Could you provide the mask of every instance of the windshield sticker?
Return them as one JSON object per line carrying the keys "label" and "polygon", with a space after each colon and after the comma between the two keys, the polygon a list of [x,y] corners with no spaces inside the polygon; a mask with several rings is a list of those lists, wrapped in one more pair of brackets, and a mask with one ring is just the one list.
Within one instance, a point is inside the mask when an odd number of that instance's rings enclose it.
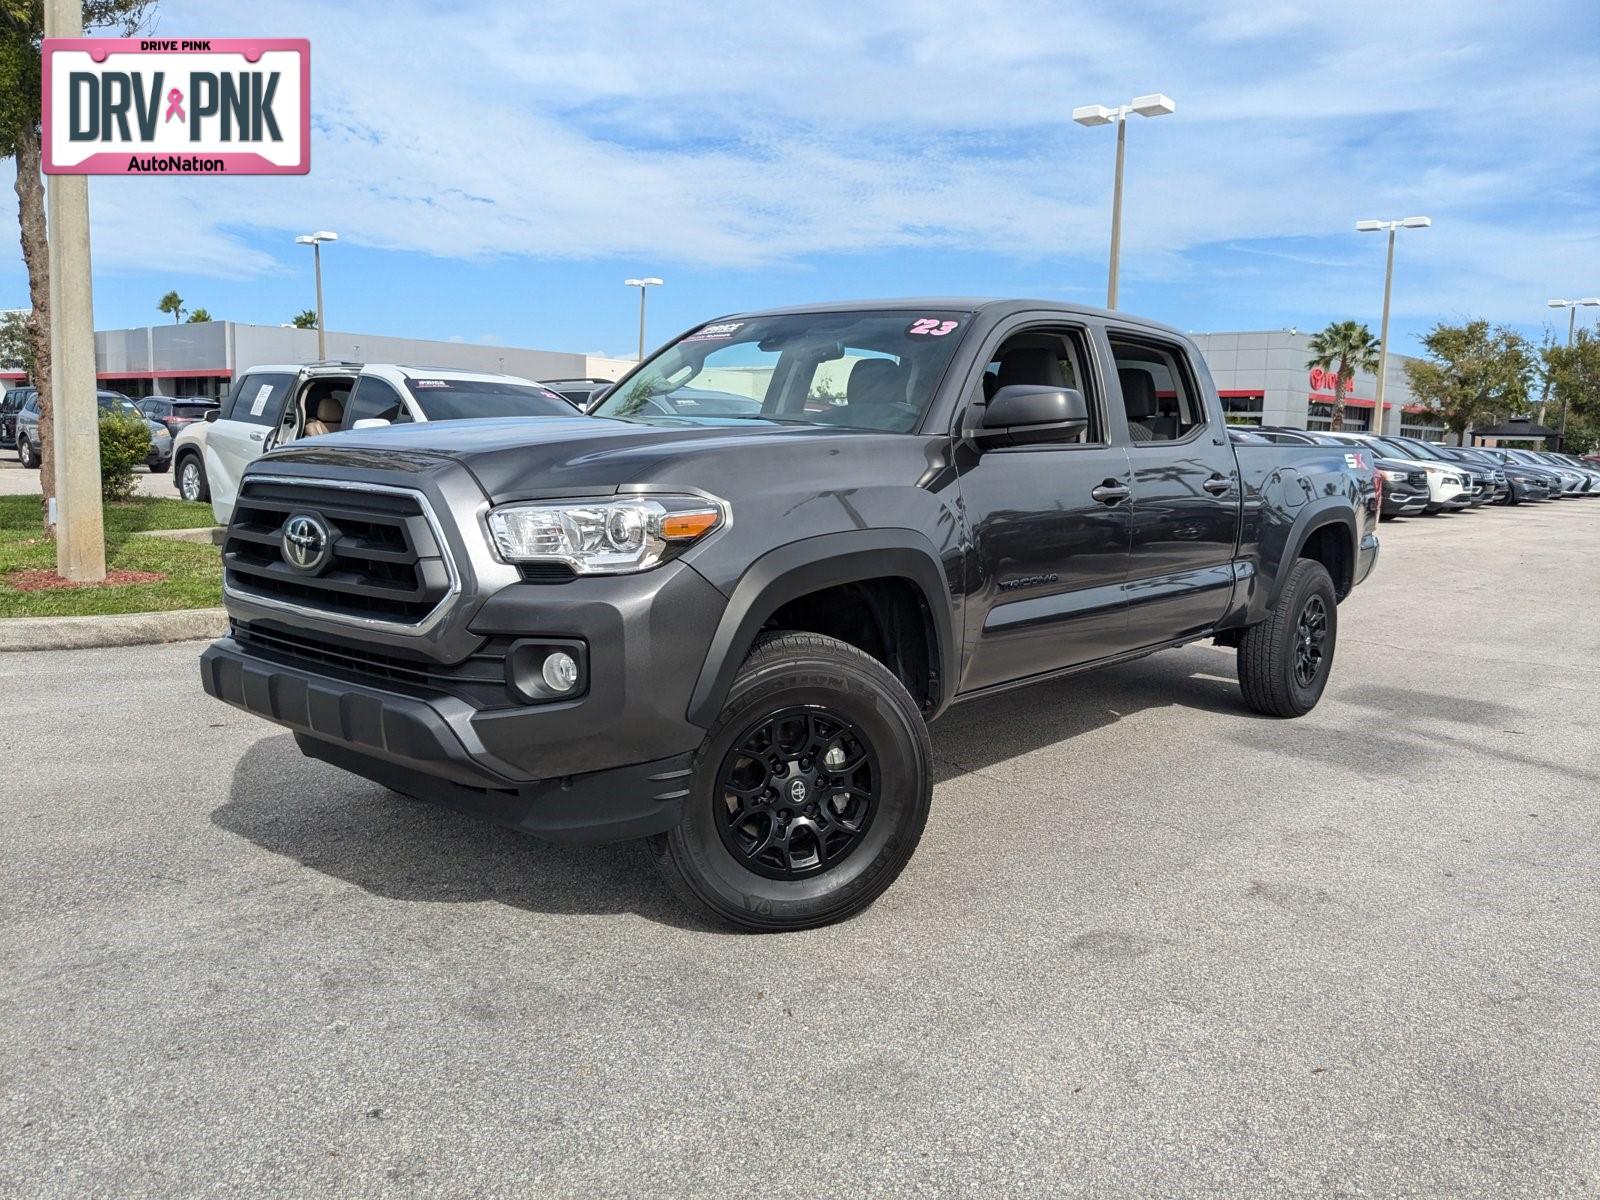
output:
{"label": "windshield sticker", "polygon": [[908,329],[906,334],[917,336],[932,336],[939,337],[946,336],[957,328],[959,322],[933,317],[925,317],[914,321]]}
{"label": "windshield sticker", "polygon": [[708,325],[682,340],[686,341],[715,340],[731,338],[734,333],[742,327],[743,322],[728,322]]}
{"label": "windshield sticker", "polygon": [[414,379],[410,381],[413,388],[448,388],[451,384],[447,381],[438,379]]}
{"label": "windshield sticker", "polygon": [[261,385],[252,402],[250,412],[252,416],[262,415],[267,402],[271,395],[273,388],[271,383]]}

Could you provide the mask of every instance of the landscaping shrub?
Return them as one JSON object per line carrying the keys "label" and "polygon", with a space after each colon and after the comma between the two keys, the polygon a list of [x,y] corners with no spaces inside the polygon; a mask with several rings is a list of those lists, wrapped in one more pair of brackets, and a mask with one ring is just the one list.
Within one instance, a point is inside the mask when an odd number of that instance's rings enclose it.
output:
{"label": "landscaping shrub", "polygon": [[150,452],[151,440],[149,426],[145,421],[123,413],[110,413],[101,417],[99,425],[102,495],[105,502],[128,501],[134,493],[135,467],[146,462]]}

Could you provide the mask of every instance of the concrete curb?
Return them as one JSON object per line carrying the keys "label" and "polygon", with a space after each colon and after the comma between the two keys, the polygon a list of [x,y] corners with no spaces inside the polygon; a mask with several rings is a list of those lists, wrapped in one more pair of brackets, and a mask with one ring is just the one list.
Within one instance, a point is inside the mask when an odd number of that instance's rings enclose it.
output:
{"label": "concrete curb", "polygon": [[149,537],[204,544],[221,545],[224,527],[214,526],[183,529],[167,529],[136,531],[132,536]]}
{"label": "concrete curb", "polygon": [[215,608],[91,616],[53,617],[21,617],[0,619],[0,652],[95,648],[148,644],[215,638],[227,632],[226,609]]}

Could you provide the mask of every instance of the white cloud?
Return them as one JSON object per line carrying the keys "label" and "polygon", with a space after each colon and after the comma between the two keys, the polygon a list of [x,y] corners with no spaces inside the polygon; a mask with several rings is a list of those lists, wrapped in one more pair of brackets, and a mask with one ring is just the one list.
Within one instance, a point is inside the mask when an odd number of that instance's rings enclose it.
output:
{"label": "white cloud", "polygon": [[[1346,3],[1335,20],[1307,18],[1307,5],[1253,0],[1108,11],[1022,0],[993,0],[976,21],[970,5],[941,0],[756,6],[707,0],[691,6],[558,1],[533,7],[277,4],[272,25],[312,37],[316,130],[310,178],[213,181],[104,180],[96,184],[97,266],[168,268],[234,278],[281,269],[239,236],[327,224],[352,243],[453,257],[649,255],[652,262],[744,267],[894,247],[960,248],[1033,259],[1097,261],[1103,253],[1113,136],[1069,124],[1073,105],[1162,89],[1178,99],[1177,116],[1131,124],[1125,270],[1132,276],[1185,278],[1215,267],[1216,247],[1238,243],[1258,253],[1305,254],[1302,239],[1349,235],[1356,216],[1433,215],[1437,225],[1405,246],[1420,306],[1459,299],[1496,312],[1569,278],[1600,278],[1596,190],[1600,116],[1593,61],[1574,47],[1571,30],[1592,15],[1584,2],[1524,8],[1512,24],[1490,5]],[[1370,275],[1365,246],[1349,245],[1273,282],[1301,302]],[[167,32],[256,25],[257,9],[164,5],[159,26]]]}

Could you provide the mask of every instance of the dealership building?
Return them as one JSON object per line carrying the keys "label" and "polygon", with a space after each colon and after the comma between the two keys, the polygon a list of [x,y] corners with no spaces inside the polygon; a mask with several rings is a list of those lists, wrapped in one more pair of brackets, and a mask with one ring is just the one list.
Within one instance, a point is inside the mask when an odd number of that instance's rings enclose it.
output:
{"label": "dealership building", "polygon": [[[96,331],[96,373],[101,387],[136,398],[152,395],[221,397],[238,374],[256,365],[309,363],[318,359],[316,330],[285,326],[267,326],[215,321]],[[326,334],[327,358],[357,362],[386,362],[504,373],[535,379],[618,378],[634,361],[580,354],[474,343],[412,339],[328,330]],[[24,379],[21,370],[0,371],[0,377],[9,387]]]}
{"label": "dealership building", "polygon": [[[1231,423],[1246,425],[1278,425],[1315,430],[1330,430],[1334,387],[1333,372],[1309,367],[1311,336],[1290,328],[1276,331],[1189,333],[1204,355]],[[1445,433],[1442,424],[1417,402],[1405,374],[1406,356],[1391,354],[1388,358],[1383,421],[1379,427],[1374,424],[1377,383],[1375,373],[1357,372],[1345,398],[1344,428],[1348,431],[1375,430],[1437,440]]]}

